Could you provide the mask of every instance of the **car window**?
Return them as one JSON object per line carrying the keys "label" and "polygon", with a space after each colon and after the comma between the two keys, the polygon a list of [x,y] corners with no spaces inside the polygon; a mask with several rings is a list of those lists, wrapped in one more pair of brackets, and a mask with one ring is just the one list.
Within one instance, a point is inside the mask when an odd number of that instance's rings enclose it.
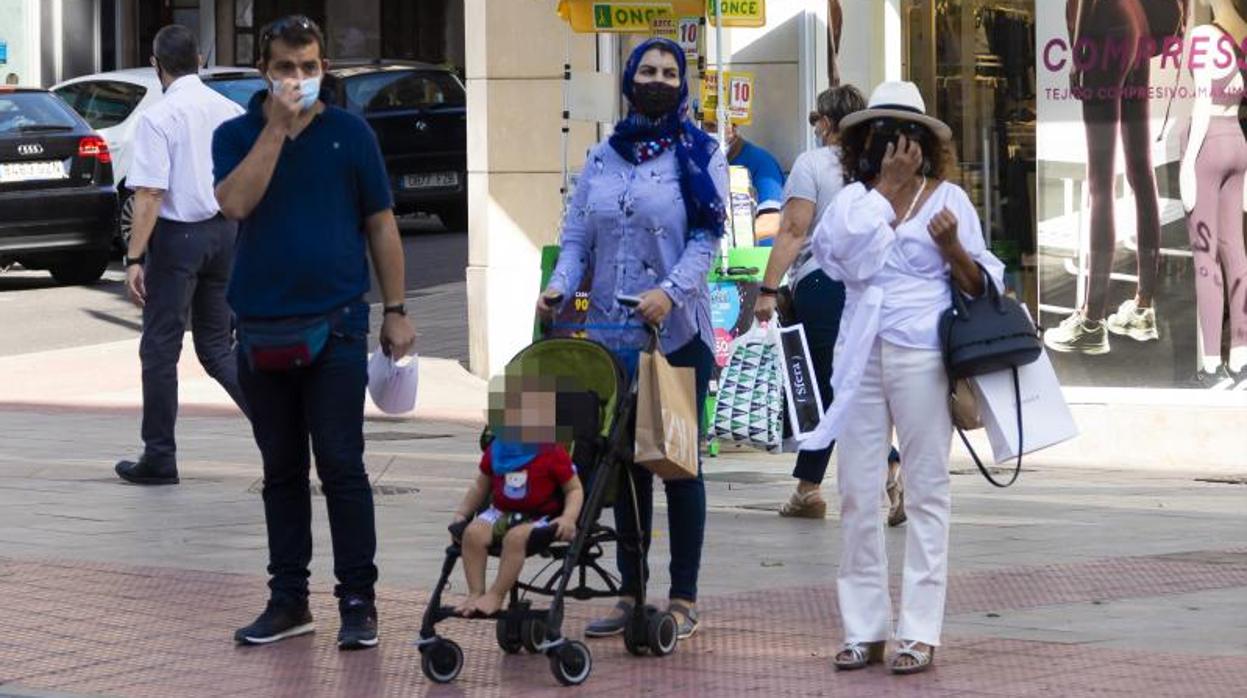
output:
{"label": "car window", "polygon": [[378,112],[447,107],[463,107],[465,100],[463,89],[457,80],[450,74],[438,72],[400,72],[396,71],[358,75],[345,80],[346,105],[349,110],[357,113]]}
{"label": "car window", "polygon": [[247,108],[252,97],[259,91],[267,89],[266,81],[258,76],[251,76],[242,78],[210,79],[205,81],[206,85],[220,94],[243,107]]}
{"label": "car window", "polygon": [[89,81],[76,83],[59,88],[55,92],[95,129],[103,129],[118,125],[128,117],[143,98],[148,90],[144,87],[130,83],[114,81]]}
{"label": "car window", "polygon": [[0,134],[15,133],[29,127],[51,127],[73,129],[79,128],[78,123],[66,109],[62,102],[51,94],[40,92],[20,92],[6,93],[0,92]]}

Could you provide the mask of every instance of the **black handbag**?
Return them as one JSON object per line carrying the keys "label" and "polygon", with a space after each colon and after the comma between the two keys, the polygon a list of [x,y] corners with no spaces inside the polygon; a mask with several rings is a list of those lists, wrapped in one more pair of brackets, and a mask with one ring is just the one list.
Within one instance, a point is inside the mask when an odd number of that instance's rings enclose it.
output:
{"label": "black handbag", "polygon": [[1009,481],[1003,484],[995,479],[983,464],[959,426],[958,433],[980,471],[993,486],[1004,487],[1011,485],[1019,476],[1022,462],[1023,426],[1018,367],[1037,361],[1042,352],[1042,343],[1034,325],[1021,305],[1011,298],[1002,295],[980,264],[986,290],[981,296],[967,300],[950,278],[952,306],[942,314],[939,325],[943,352],[951,392],[956,380],[1011,369],[1017,404],[1018,442],[1018,458],[1014,473]]}

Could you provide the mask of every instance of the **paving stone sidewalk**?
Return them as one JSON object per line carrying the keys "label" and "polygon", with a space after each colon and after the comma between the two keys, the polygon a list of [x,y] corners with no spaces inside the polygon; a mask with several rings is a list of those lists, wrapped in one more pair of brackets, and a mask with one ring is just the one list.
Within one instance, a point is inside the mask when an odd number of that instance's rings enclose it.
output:
{"label": "paving stone sidewalk", "polygon": [[[955,463],[950,591],[944,644],[933,672],[894,678],[880,668],[837,674],[830,665],[838,624],[834,584],[839,530],[833,513],[827,521],[788,521],[774,514],[790,486],[790,457],[729,454],[706,462],[710,512],[701,587],[702,632],[667,659],[631,658],[617,639],[592,642],[595,670],[584,690],[593,695],[1031,695],[1238,696],[1247,670],[1247,553],[1243,485],[1198,480],[1204,475],[1035,468],[1011,491],[995,491],[961,462]],[[0,695],[227,696],[556,695],[559,690],[543,656],[502,656],[489,623],[448,622],[444,630],[467,651],[466,672],[452,687],[434,687],[422,676],[412,639],[446,544],[445,523],[471,476],[478,453],[475,429],[451,424],[370,422],[368,461],[377,494],[383,643],[377,651],[340,654],[332,642],[337,629],[323,500],[315,499],[316,551],[312,587],[318,634],[265,648],[234,648],[228,637],[263,606],[265,547],[255,448],[241,419],[189,418],[179,424],[182,486],[152,489],[121,485],[111,474],[111,462],[134,447],[136,415],[0,413]],[[652,593],[666,591],[666,522],[658,506]],[[567,633],[574,638],[603,604],[570,605]],[[899,560],[906,532],[888,532],[889,554]]]}

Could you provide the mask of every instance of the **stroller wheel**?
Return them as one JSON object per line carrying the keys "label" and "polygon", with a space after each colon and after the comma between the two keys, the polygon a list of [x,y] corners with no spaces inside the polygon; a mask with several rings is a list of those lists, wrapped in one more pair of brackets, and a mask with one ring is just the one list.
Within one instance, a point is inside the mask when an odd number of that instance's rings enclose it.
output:
{"label": "stroller wheel", "polygon": [[514,654],[519,652],[523,646],[520,633],[516,623],[510,621],[506,618],[499,618],[496,622],[496,638],[498,646],[507,654]]}
{"label": "stroller wheel", "polygon": [[625,648],[628,652],[634,656],[643,656],[647,653],[648,647],[648,632],[647,623],[644,618],[640,619],[632,617],[625,627],[623,632]]}
{"label": "stroller wheel", "polygon": [[458,644],[448,639],[440,638],[435,642],[423,648],[421,659],[421,667],[423,672],[429,680],[441,684],[449,683],[455,680],[463,668],[464,658],[462,650]]}
{"label": "stroller wheel", "polygon": [[550,653],[549,658],[551,670],[555,677],[562,685],[573,686],[582,684],[590,675],[592,668],[592,658],[589,648],[584,644],[578,641],[569,641]]}
{"label": "stroller wheel", "polygon": [[545,641],[547,628],[545,621],[535,618],[525,620],[521,623],[520,630],[520,638],[524,649],[531,653],[540,653],[539,646]]}
{"label": "stroller wheel", "polygon": [[678,625],[674,616],[668,612],[659,612],[648,616],[647,643],[651,652],[656,656],[661,657],[671,654],[676,648],[678,641]]}

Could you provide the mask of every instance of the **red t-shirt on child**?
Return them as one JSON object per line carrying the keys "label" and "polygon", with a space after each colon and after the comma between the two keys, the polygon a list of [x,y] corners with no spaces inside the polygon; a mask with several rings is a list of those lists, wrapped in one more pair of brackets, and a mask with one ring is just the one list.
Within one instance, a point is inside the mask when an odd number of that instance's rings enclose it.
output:
{"label": "red t-shirt on child", "polygon": [[559,514],[562,508],[562,503],[557,495],[563,485],[576,475],[570,456],[564,448],[557,444],[548,444],[540,447],[536,456],[526,466],[505,475],[495,475],[492,470],[492,449],[486,447],[480,465],[480,471],[492,478],[492,505],[502,512],[519,513],[540,516],[551,516]]}

